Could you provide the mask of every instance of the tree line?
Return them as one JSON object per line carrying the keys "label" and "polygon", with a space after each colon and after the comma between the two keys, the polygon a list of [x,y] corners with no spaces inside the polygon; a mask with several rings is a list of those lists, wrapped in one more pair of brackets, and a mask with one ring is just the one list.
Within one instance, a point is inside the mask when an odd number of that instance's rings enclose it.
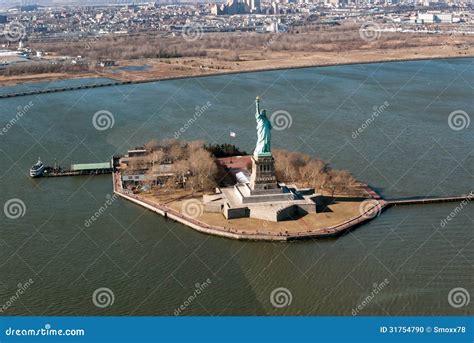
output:
{"label": "tree line", "polygon": [[[144,172],[152,178],[159,174],[167,164],[165,173],[172,174],[165,176],[160,184],[161,190],[170,191],[178,189],[188,189],[195,192],[212,190],[215,186],[220,186],[219,180],[223,180],[222,170],[217,169],[216,158],[246,155],[246,152],[231,144],[206,144],[202,140],[190,141],[182,141],[175,139],[166,139],[161,141],[151,140],[144,145],[146,152],[145,156],[130,159],[127,167],[129,173]],[[275,168],[277,180],[288,184],[295,184],[300,187],[313,187],[317,192],[328,194],[362,195],[360,184],[347,170],[338,170],[331,168],[327,162],[312,157],[306,154],[277,149],[272,152],[275,159]]]}
{"label": "tree line", "polygon": [[301,187],[309,187],[313,188],[320,193],[324,192],[331,195],[332,197],[336,194],[353,195],[361,195],[363,191],[359,186],[360,184],[352,175],[348,170],[337,170],[330,167],[328,163],[322,160],[314,158],[306,154],[297,152],[292,152],[285,150],[277,149],[272,152],[275,159],[275,168],[277,180],[289,184],[295,184]]}

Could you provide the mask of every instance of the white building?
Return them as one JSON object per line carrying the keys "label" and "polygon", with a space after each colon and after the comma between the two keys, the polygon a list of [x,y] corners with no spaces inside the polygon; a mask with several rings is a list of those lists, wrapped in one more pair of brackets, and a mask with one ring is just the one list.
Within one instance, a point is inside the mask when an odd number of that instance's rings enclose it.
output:
{"label": "white building", "polygon": [[430,13],[418,13],[416,21],[416,23],[421,24],[433,23],[434,21],[434,14]]}
{"label": "white building", "polygon": [[453,21],[453,17],[451,13],[440,13],[435,15],[435,20],[436,22],[447,23],[452,23]]}
{"label": "white building", "polygon": [[[452,23],[453,21],[453,15],[450,13],[436,13],[431,12],[427,13],[418,13],[416,19],[415,18],[415,23],[420,24],[443,23]],[[412,17],[411,19],[410,17],[411,21],[413,21]]]}

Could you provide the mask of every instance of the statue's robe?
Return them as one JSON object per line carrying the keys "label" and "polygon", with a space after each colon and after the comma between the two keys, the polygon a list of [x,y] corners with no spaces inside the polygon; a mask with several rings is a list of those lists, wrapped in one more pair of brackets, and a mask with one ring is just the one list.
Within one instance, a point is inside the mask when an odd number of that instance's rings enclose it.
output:
{"label": "statue's robe", "polygon": [[256,113],[257,129],[257,142],[256,147],[254,153],[255,156],[262,155],[267,155],[271,154],[271,131],[272,127],[270,122],[266,115],[266,111],[264,110]]}

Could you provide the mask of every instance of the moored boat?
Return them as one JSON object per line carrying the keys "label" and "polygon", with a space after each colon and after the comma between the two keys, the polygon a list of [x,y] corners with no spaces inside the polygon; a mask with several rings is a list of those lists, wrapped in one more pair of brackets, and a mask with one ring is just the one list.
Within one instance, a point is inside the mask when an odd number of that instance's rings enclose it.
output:
{"label": "moored boat", "polygon": [[41,162],[40,158],[38,158],[38,162],[30,168],[30,176],[33,177],[41,177],[45,169],[45,165]]}

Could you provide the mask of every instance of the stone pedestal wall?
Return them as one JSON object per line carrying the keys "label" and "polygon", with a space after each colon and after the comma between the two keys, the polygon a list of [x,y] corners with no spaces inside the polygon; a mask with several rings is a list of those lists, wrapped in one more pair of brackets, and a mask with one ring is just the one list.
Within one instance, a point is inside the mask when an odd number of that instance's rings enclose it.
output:
{"label": "stone pedestal wall", "polygon": [[251,176],[250,185],[251,189],[256,191],[261,190],[270,190],[279,188],[276,180],[275,173],[274,158],[271,156],[252,156],[252,172]]}

